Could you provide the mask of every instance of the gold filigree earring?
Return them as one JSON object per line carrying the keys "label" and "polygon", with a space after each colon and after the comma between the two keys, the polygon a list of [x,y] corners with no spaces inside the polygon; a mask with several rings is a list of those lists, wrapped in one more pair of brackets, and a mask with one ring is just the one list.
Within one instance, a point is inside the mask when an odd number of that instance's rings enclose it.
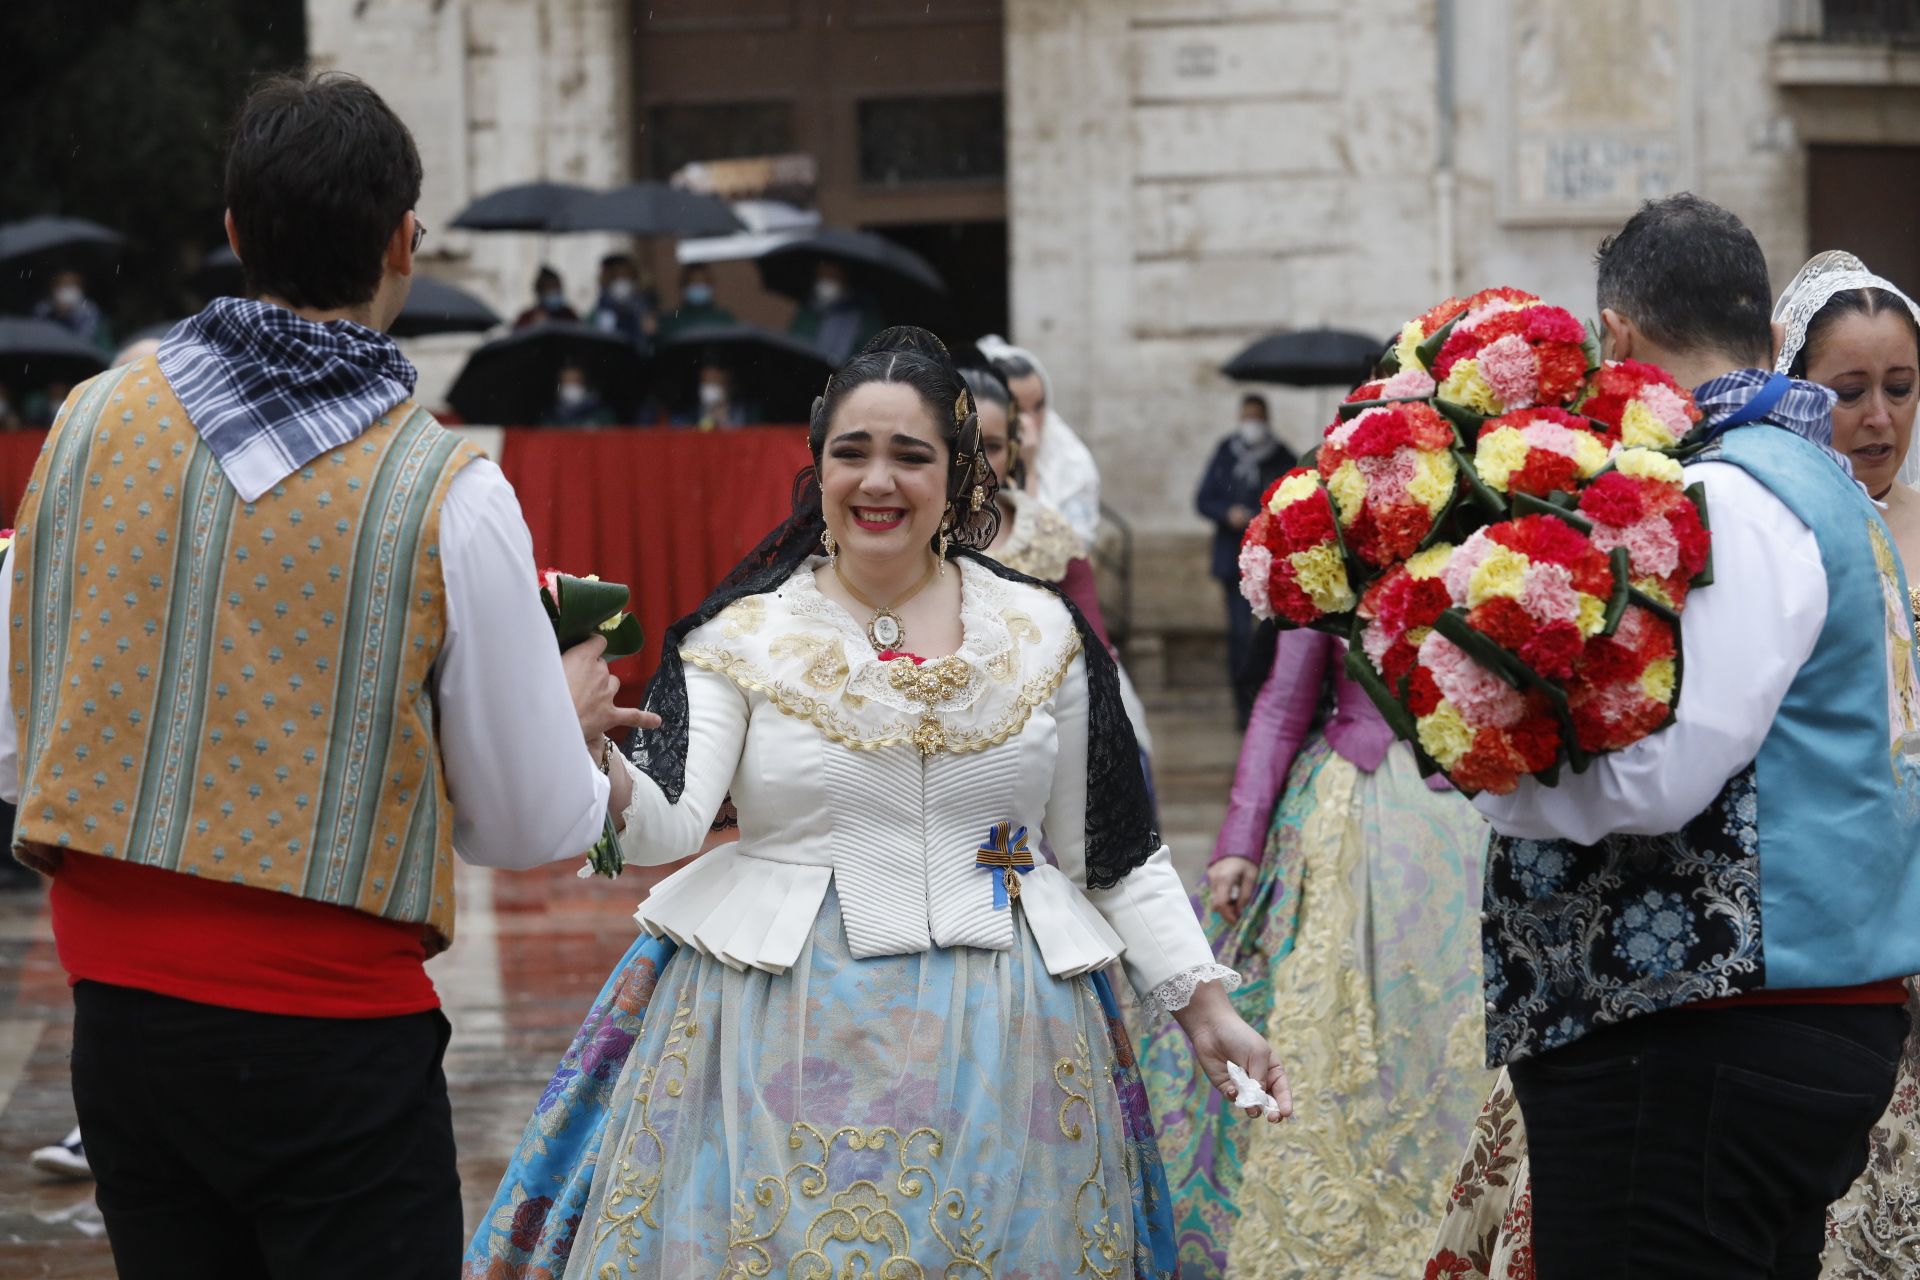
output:
{"label": "gold filigree earring", "polygon": [[829,529],[823,529],[820,541],[829,559],[831,566],[837,570],[837,543]]}
{"label": "gold filigree earring", "polygon": [[951,516],[942,522],[939,534],[937,554],[939,575],[944,576],[950,542]]}

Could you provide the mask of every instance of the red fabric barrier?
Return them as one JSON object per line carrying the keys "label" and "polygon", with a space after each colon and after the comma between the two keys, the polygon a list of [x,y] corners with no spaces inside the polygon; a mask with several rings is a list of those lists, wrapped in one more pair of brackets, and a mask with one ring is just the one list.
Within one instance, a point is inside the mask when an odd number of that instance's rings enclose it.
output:
{"label": "red fabric barrier", "polygon": [[627,583],[633,589],[633,609],[646,631],[646,647],[640,656],[615,665],[633,703],[656,663],[665,627],[697,606],[723,575],[789,513],[794,477],[810,460],[804,427],[764,427],[732,431],[509,429],[502,450],[501,467],[515,488],[533,536],[537,566]]}
{"label": "red fabric barrier", "polygon": [[12,527],[15,513],[30,481],[33,468],[47,436],[45,428],[30,428],[16,431],[0,432],[0,502],[4,503],[4,518],[0,525]]}

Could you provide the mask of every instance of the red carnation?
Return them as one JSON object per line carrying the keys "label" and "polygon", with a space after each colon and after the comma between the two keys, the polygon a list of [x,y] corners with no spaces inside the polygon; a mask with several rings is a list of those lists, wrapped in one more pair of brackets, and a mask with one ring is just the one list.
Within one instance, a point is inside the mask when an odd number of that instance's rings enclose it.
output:
{"label": "red carnation", "polygon": [[1510,474],[1507,482],[1509,491],[1543,497],[1557,490],[1572,490],[1579,477],[1579,466],[1574,459],[1549,449],[1536,448],[1530,450],[1526,460],[1520,469]]}
{"label": "red carnation", "polygon": [[1352,403],[1377,399],[1381,398],[1384,393],[1385,383],[1381,380],[1372,380],[1361,384],[1350,392],[1345,398],[1345,403]]}
{"label": "red carnation", "polygon": [[1415,666],[1408,678],[1407,693],[1407,706],[1415,717],[1424,717],[1433,713],[1444,699],[1429,668],[1422,666]]}
{"label": "red carnation", "polygon": [[1549,769],[1558,759],[1562,748],[1558,723],[1544,714],[1528,717],[1508,730],[1509,738],[1527,773],[1536,773]]}
{"label": "red carnation", "polygon": [[1516,650],[1522,660],[1537,673],[1549,679],[1563,679],[1571,675],[1583,651],[1583,641],[1577,627],[1568,622],[1554,622],[1546,625]]}
{"label": "red carnation", "polygon": [[1397,407],[1381,407],[1369,411],[1357,419],[1354,431],[1342,447],[1348,457],[1384,457],[1413,443],[1409,420]]}
{"label": "red carnation", "polygon": [[1485,601],[1470,611],[1467,620],[1472,627],[1486,635],[1504,648],[1516,652],[1533,639],[1538,629],[1536,622],[1523,606],[1516,601],[1505,597],[1496,597]]}
{"label": "red carnation", "polygon": [[1579,507],[1582,513],[1596,522],[1624,528],[1636,523],[1645,516],[1645,496],[1643,487],[1638,479],[1618,471],[1610,471],[1597,478],[1582,492]]}
{"label": "red carnation", "polygon": [[1597,636],[1588,641],[1579,666],[1578,677],[1584,683],[1594,686],[1614,683],[1629,678],[1637,677],[1644,664],[1630,648],[1617,642],[1611,637]]}
{"label": "red carnation", "polygon": [[1394,687],[1416,667],[1418,656],[1416,648],[1404,639],[1395,643],[1382,655],[1381,669],[1390,687]]}
{"label": "red carnation", "polygon": [[1463,311],[1477,310],[1496,300],[1503,300],[1517,304],[1534,304],[1540,301],[1538,296],[1523,290],[1507,286],[1495,286],[1480,291],[1472,295],[1462,307]]}
{"label": "red carnation", "polygon": [[1524,317],[1524,333],[1528,340],[1535,343],[1560,343],[1578,346],[1584,342],[1586,333],[1578,319],[1565,309],[1555,306],[1536,306],[1514,314]]}
{"label": "red carnation", "polygon": [[1410,587],[1406,610],[1408,626],[1430,626],[1451,604],[1451,596],[1443,579],[1438,577],[1423,579],[1409,579]]}
{"label": "red carnation", "polygon": [[1581,387],[1588,368],[1587,357],[1583,348],[1577,345],[1553,345],[1536,348],[1536,358],[1539,368],[1539,400],[1544,403],[1560,404],[1572,400]]}
{"label": "red carnation", "polygon": [[1286,543],[1292,550],[1304,550],[1329,540],[1334,536],[1335,525],[1329,502],[1324,495],[1317,494],[1312,497],[1288,505],[1277,517],[1283,531]]}
{"label": "red carnation", "polygon": [[1680,575],[1689,581],[1700,573],[1708,564],[1710,548],[1710,535],[1702,523],[1696,506],[1688,499],[1669,512],[1667,518],[1679,545]]}
{"label": "red carnation", "polygon": [[1276,566],[1276,571],[1271,575],[1269,589],[1270,604],[1276,614],[1303,626],[1316,621],[1322,616],[1322,612],[1309,596],[1298,587],[1296,583]]}
{"label": "red carnation", "polygon": [[1417,318],[1418,329],[1424,336],[1430,336],[1447,323],[1465,312],[1468,308],[1469,303],[1456,297],[1449,297]]}

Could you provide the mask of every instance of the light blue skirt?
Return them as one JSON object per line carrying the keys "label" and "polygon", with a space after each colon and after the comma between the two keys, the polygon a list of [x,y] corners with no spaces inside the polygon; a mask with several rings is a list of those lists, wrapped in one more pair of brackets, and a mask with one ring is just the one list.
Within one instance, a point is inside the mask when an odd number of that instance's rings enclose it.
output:
{"label": "light blue skirt", "polygon": [[1010,952],[958,948],[860,960],[849,955],[836,895],[829,891],[810,942],[789,974],[743,971],[651,938],[636,942],[601,992],[535,1111],[493,1204],[469,1247],[463,1274],[473,1280],[718,1276],[1092,1276],[1171,1280],[1174,1252],[1169,1200],[1139,1074],[1106,977],[1058,980],[1047,973],[1022,918]]}

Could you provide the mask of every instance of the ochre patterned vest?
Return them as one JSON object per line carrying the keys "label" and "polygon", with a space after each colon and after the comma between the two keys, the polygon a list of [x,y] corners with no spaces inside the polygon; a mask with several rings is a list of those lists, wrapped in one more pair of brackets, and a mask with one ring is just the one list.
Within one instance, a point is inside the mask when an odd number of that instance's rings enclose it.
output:
{"label": "ochre patterned vest", "polygon": [[430,953],[453,934],[452,817],[438,750],[428,680],[445,638],[443,583],[437,549],[439,509],[453,475],[479,454],[408,401],[350,443],[307,464],[253,504],[240,501],[151,357],[93,379],[75,392],[50,434],[19,512],[12,559],[11,694],[21,748],[21,798],[14,838],[20,857],[51,870],[63,848],[300,896],[424,926]]}

